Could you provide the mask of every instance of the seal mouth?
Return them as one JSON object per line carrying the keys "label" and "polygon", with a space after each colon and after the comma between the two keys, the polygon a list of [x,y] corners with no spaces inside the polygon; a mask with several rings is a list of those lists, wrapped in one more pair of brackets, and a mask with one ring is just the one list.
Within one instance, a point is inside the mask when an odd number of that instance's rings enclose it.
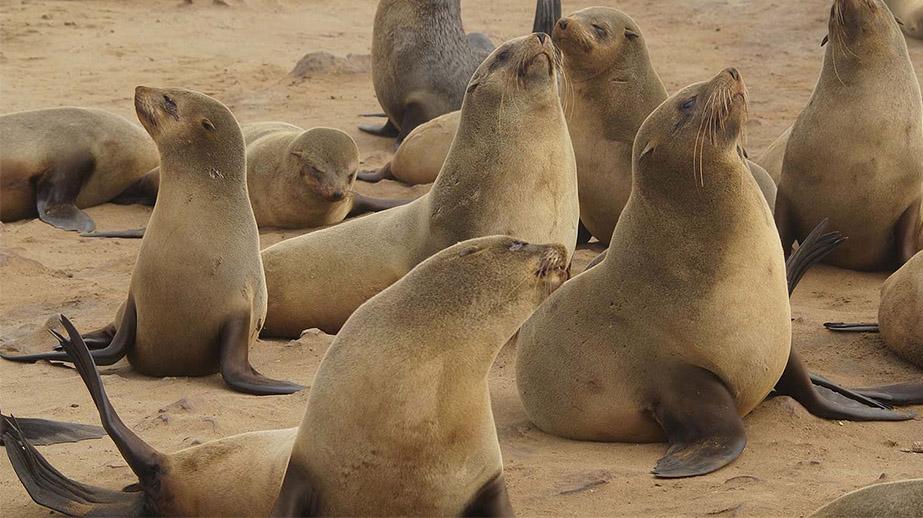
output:
{"label": "seal mouth", "polygon": [[148,98],[153,90],[139,85],[135,90],[134,103],[136,113],[140,121],[146,128],[151,129],[159,128],[158,122]]}
{"label": "seal mouth", "polygon": [[523,61],[518,72],[519,77],[524,77],[532,67],[541,58],[545,58],[546,62],[548,75],[553,76],[555,68],[555,59],[547,49],[543,48],[528,59]]}
{"label": "seal mouth", "polygon": [[542,256],[538,268],[535,273],[537,277],[545,282],[550,291],[555,290],[570,278],[570,274],[566,258],[566,253],[562,246],[552,246],[547,249]]}

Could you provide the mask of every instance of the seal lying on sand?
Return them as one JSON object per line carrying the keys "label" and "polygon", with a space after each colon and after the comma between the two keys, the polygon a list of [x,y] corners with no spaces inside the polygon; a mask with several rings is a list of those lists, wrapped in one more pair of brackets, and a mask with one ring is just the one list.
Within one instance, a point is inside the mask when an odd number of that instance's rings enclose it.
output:
{"label": "seal lying on sand", "polygon": [[[460,0],[379,0],[374,22],[371,61],[373,82],[377,98],[389,121],[382,127],[360,126],[360,130],[377,135],[403,139],[417,126],[443,114],[459,109],[472,74],[493,49],[491,42],[485,35],[479,33],[465,34],[462,27]],[[550,33],[561,11],[560,0],[537,0],[533,32]]]}
{"label": "seal lying on sand", "polygon": [[95,227],[93,220],[80,209],[112,201],[158,164],[157,147],[143,129],[119,116],[97,109],[66,107],[21,112],[0,116],[0,220],[7,222],[38,216],[42,221],[61,229],[75,231],[92,231]]}
{"label": "seal lying on sand", "polygon": [[[139,119],[156,142],[161,155],[162,184],[132,275],[128,296],[113,324],[85,336],[94,346],[93,356],[100,365],[110,365],[127,355],[133,369],[150,376],[205,376],[220,371],[226,383],[234,389],[254,394],[282,394],[301,390],[299,385],[268,379],[256,372],[248,361],[249,344],[255,341],[265,319],[267,295],[259,248],[259,236],[247,192],[243,135],[233,114],[221,103],[196,91],[137,87],[134,100]],[[13,361],[67,360],[63,351],[3,357]]]}
{"label": "seal lying on sand", "polygon": [[923,479],[913,479],[873,485],[853,491],[837,499],[811,514],[810,518],[861,518],[878,517],[901,518],[918,518],[923,515]]}
{"label": "seal lying on sand", "polygon": [[[793,242],[803,238],[820,219],[829,218],[833,227],[849,236],[849,240],[826,260],[832,265],[859,270],[884,270],[899,267],[923,247],[923,100],[904,37],[892,14],[881,0],[835,0],[831,10],[827,48],[821,74],[810,101],[791,130],[785,149],[775,214],[784,249],[787,254]],[[781,143],[777,141],[771,150],[776,158]]]}
{"label": "seal lying on sand", "polygon": [[423,259],[460,241],[486,235],[504,234],[535,242],[557,242],[567,246],[569,261],[575,247],[578,215],[577,184],[573,151],[559,99],[557,83],[558,64],[550,37],[540,33],[509,40],[487,58],[472,78],[465,99],[459,130],[439,178],[429,193],[406,205],[281,242],[262,251],[270,300],[264,332],[271,336],[296,337],[305,329],[316,328],[334,334],[358,306],[406,274]]}
{"label": "seal lying on sand", "polygon": [[503,481],[500,451],[490,405],[487,375],[495,356],[533,310],[566,278],[566,251],[561,245],[529,245],[507,237],[495,236],[460,243],[435,255],[358,309],[328,350],[316,374],[304,419],[299,428],[249,433],[224,438],[166,455],[147,445],[122,422],[109,401],[84,341],[66,319],[64,325],[70,337],[60,339],[93,397],[102,422],[140,483],[123,492],[107,490],[66,479],[22,437],[15,420],[0,420],[0,434],[17,475],[37,503],[69,515],[267,516],[275,505],[273,514],[290,516],[345,515],[454,515],[491,516],[512,514]]}
{"label": "seal lying on sand", "polygon": [[[775,388],[806,403],[812,411],[839,418],[898,420],[912,417],[853,402],[839,403],[818,397],[804,368],[791,349],[791,312],[787,293],[809,264],[838,244],[814,233],[787,269],[770,211],[736,146],[747,115],[746,90],[736,69],[727,69],[709,81],[685,88],[663,103],[642,125],[634,142],[633,191],[612,236],[612,245],[601,263],[565,284],[531,316],[518,335],[517,384],[526,412],[537,426],[548,433],[579,440],[639,442],[668,441],[671,447],[653,470],[658,477],[683,477],[710,473],[734,460],[747,444],[742,419]],[[684,253],[674,253],[680,242]]]}

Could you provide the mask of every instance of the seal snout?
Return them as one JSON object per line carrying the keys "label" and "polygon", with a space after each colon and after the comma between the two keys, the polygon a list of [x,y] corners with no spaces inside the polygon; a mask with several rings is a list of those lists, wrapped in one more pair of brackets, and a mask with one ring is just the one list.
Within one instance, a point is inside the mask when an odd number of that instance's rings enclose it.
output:
{"label": "seal snout", "polygon": [[567,266],[567,256],[565,248],[559,245],[548,245],[541,247],[545,249],[541,256],[538,269],[536,273],[538,277],[562,283],[569,278],[569,272]]}
{"label": "seal snout", "polygon": [[159,92],[156,89],[144,86],[137,86],[135,90],[134,102],[135,110],[140,122],[149,130],[158,126],[157,120],[154,114],[152,98]]}

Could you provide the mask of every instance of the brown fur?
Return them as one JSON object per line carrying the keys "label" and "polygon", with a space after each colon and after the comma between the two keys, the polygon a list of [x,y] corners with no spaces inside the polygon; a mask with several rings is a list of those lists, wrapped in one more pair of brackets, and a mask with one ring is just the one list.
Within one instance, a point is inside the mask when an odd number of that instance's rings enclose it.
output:
{"label": "brown fur", "polygon": [[882,338],[889,348],[904,359],[923,368],[923,252],[920,252],[887,279],[883,286],[879,311],[879,322]]}
{"label": "brown fur", "polygon": [[568,248],[568,261],[575,249],[578,213],[576,177],[573,151],[557,92],[557,76],[550,39],[532,35],[511,40],[496,50],[482,65],[471,80],[462,111],[460,128],[444,167],[431,191],[412,203],[279,243],[262,252],[270,296],[265,332],[275,336],[298,336],[302,330],[314,327],[335,333],[358,306],[403,276],[425,258],[459,241],[486,235],[505,234],[535,242],[561,242]]}
{"label": "brown fur", "polygon": [[665,389],[688,365],[708,370],[724,384],[736,403],[738,415],[746,415],[769,393],[785,368],[792,340],[785,267],[769,207],[736,148],[747,110],[744,87],[727,71],[708,82],[692,85],[672,96],[644,122],[634,143],[633,190],[614,232],[608,254],[600,264],[569,281],[538,309],[518,334],[517,385],[528,415],[542,430],[565,437],[584,440],[643,442],[664,440],[664,432],[651,413]]}
{"label": "brown fur", "polygon": [[885,0],[885,2],[898,20],[900,20],[902,31],[907,35],[919,39],[923,38],[923,1],[919,0]]}
{"label": "brown fur", "polygon": [[861,518],[878,517],[901,518],[917,518],[923,514],[923,479],[912,479],[873,485],[850,492],[828,504],[812,514],[810,518]]}

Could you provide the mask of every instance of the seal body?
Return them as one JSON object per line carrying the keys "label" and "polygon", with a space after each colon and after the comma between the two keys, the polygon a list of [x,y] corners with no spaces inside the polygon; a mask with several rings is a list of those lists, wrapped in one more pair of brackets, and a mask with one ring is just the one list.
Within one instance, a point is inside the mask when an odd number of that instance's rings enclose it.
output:
{"label": "seal body", "polygon": [[52,225],[68,230],[91,231],[95,226],[91,218],[79,210],[113,200],[158,164],[157,147],[143,129],[119,116],[97,109],[66,107],[21,112],[0,116],[0,139],[2,146],[0,153],[0,220],[5,222],[38,216]]}
{"label": "seal body", "polygon": [[[765,398],[785,368],[791,343],[791,328],[784,262],[769,207],[735,145],[746,114],[745,90],[736,70],[730,69],[709,82],[687,87],[662,104],[643,124],[634,145],[633,191],[615,229],[607,256],[600,264],[569,281],[533,314],[518,334],[517,385],[528,416],[541,430],[577,440],[643,442],[669,439],[673,446],[654,472],[661,476],[687,476],[711,471],[733,460],[729,443],[718,456],[693,447],[694,435],[723,421],[728,427],[714,436],[743,438],[739,419]],[[709,97],[728,101],[709,104]],[[738,454],[745,442],[735,441]],[[677,243],[682,243],[683,253],[676,253]]]}
{"label": "seal body", "polygon": [[894,15],[902,23],[900,24],[902,31],[907,35],[919,39],[923,38],[923,3],[919,0],[884,0]]}
{"label": "seal body", "polygon": [[879,327],[884,342],[894,352],[911,363],[923,368],[923,252],[917,254],[902,267],[889,277],[883,286],[879,311]]}
{"label": "seal body", "polygon": [[265,332],[273,336],[298,336],[302,330],[314,327],[336,333],[353,311],[365,301],[407,273],[411,268],[430,255],[459,241],[486,235],[503,234],[534,242],[558,242],[567,246],[569,260],[575,248],[578,216],[577,187],[573,150],[557,93],[556,70],[550,38],[540,34],[511,40],[496,50],[479,69],[471,81],[461,115],[460,127],[441,172],[431,191],[410,204],[279,243],[262,251],[270,297]]}
{"label": "seal body", "polygon": [[829,38],[822,71],[810,101],[793,126],[785,150],[776,208],[776,219],[787,254],[793,241],[803,238],[821,219],[829,218],[832,226],[850,238],[824,261],[840,267],[862,270],[883,270],[899,266],[921,248],[920,237],[923,190],[923,107],[919,85],[908,54],[905,40],[895,19],[881,0],[836,0],[830,19]]}
{"label": "seal body", "polygon": [[873,485],[850,492],[828,504],[811,514],[811,518],[855,518],[877,516],[887,516],[895,518],[915,518],[923,514],[923,479],[912,479]]}
{"label": "seal body", "polygon": [[359,173],[359,180],[374,182],[384,179],[391,178],[412,185],[433,183],[442,168],[458,127],[460,118],[460,111],[451,111],[418,126],[403,140],[389,163],[376,171],[364,171]]}

